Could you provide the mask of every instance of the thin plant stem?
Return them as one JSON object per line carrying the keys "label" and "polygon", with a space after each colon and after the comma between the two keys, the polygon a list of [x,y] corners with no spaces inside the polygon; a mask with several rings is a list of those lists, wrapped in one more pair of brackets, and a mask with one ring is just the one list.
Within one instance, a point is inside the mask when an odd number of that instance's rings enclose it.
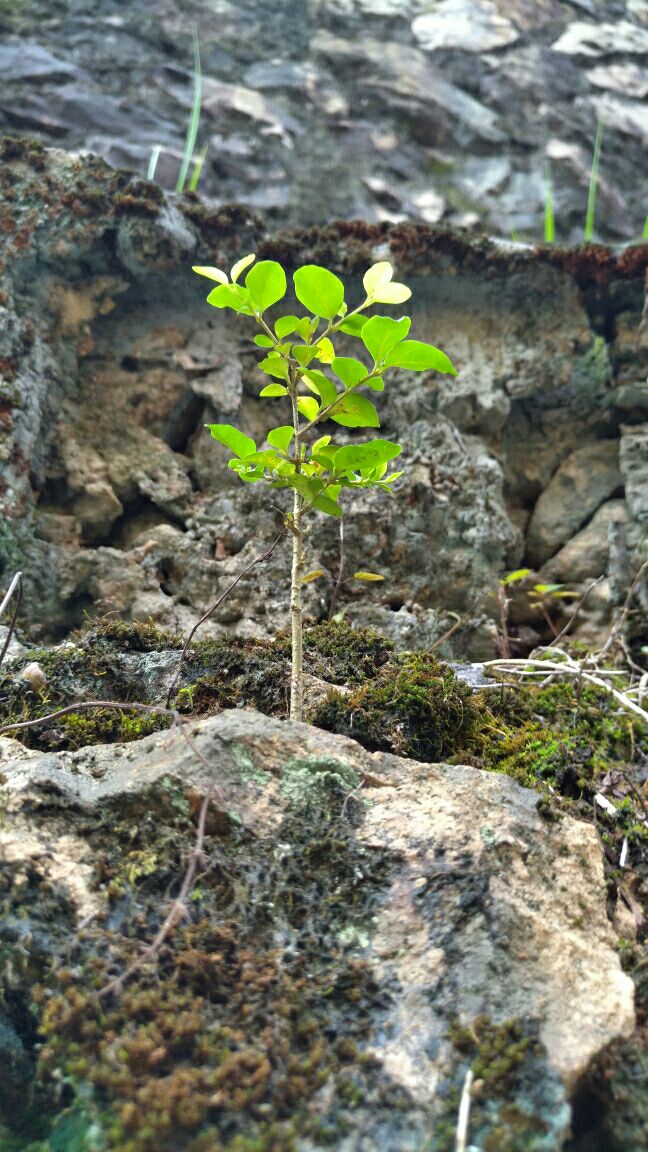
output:
{"label": "thin plant stem", "polygon": [[207,143],[201,151],[199,155],[194,161],[194,168],[189,183],[189,191],[193,192],[197,189],[204,163],[208,150],[209,145]]}
{"label": "thin plant stem", "polygon": [[149,160],[147,172],[147,180],[152,181],[154,180],[159,157],[163,147],[160,144],[153,146]]}
{"label": "thin plant stem", "polygon": [[23,579],[22,574],[19,570],[14,576],[7,592],[0,606],[0,619],[14,596],[15,597],[12,617],[9,626],[8,633],[0,653],[0,665],[2,665],[14,633],[18,615],[22,601],[23,593]]}
{"label": "thin plant stem", "polygon": [[[290,704],[290,720],[301,721],[303,717],[303,623],[302,580],[304,565],[304,539],[303,524],[304,500],[295,488],[293,502],[293,513],[290,525],[292,536],[292,557],[290,607],[291,623],[291,654],[292,658]],[[297,392],[299,378],[298,371],[290,367],[289,388],[291,398],[294,434],[294,456],[296,473],[300,472],[301,458],[301,438]]]}
{"label": "thin plant stem", "polygon": [[553,183],[550,169],[547,165],[546,176],[545,209],[544,230],[544,239],[546,244],[553,244],[555,241],[555,225],[554,202]]}
{"label": "thin plant stem", "polygon": [[272,555],[275,549],[286,533],[288,527],[284,526],[270,546],[257,556],[244,568],[238,574],[211,606],[199,619],[194,625],[187,637],[181,655],[179,664],[167,694],[167,707],[169,707],[176,686],[179,680],[183,666],[186,660],[190,645],[197,631],[217,610],[238,584],[242,578],[250,572],[255,566],[268,560]]}
{"label": "thin plant stem", "polygon": [[591,242],[593,238],[595,225],[598,184],[603,132],[602,122],[598,120],[597,124],[589,186],[586,218],[584,234],[584,242]]}
{"label": "thin plant stem", "polygon": [[196,26],[194,24],[192,31],[194,62],[194,87],[192,107],[186,135],[183,158],[176,185],[176,193],[181,194],[184,190],[192,158],[194,154],[201,114],[202,82],[202,75],[199,44]]}
{"label": "thin plant stem", "polygon": [[344,523],[343,518],[340,518],[339,525],[339,565],[336,580],[332,591],[328,617],[328,623],[332,621],[337,600],[341,587],[344,582],[345,552],[344,541]]}

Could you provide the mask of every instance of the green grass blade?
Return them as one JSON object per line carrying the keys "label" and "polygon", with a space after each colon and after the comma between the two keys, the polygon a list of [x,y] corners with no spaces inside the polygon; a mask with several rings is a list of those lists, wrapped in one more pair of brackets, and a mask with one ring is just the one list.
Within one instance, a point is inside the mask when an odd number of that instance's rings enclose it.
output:
{"label": "green grass blade", "polygon": [[546,244],[553,244],[555,241],[555,226],[554,203],[553,184],[550,170],[547,168],[546,179],[545,208],[544,227],[544,240]]}
{"label": "green grass blade", "polygon": [[648,240],[648,214],[645,219],[644,226],[642,235],[642,239],[644,239]]}
{"label": "green grass blade", "polygon": [[597,126],[588,195],[588,199],[584,235],[585,242],[591,242],[593,238],[595,225],[597,192],[603,131],[603,124],[598,120]]}
{"label": "green grass blade", "polygon": [[194,58],[194,90],[191,114],[187,130],[183,159],[176,185],[176,193],[183,193],[189,169],[194,153],[201,114],[202,74],[197,30],[194,24],[192,31]]}
{"label": "green grass blade", "polygon": [[162,145],[155,145],[152,149],[147,171],[147,180],[152,181],[154,180],[157,165],[162,148]]}
{"label": "green grass blade", "polygon": [[194,168],[189,183],[189,191],[194,192],[196,191],[199,181],[202,169],[207,153],[209,145],[207,143],[201,151],[199,155],[194,161]]}

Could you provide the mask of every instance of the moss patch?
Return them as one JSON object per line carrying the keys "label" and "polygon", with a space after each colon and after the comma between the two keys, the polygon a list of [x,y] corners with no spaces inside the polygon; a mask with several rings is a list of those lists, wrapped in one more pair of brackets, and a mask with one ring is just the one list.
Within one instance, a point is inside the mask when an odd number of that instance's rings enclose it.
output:
{"label": "moss patch", "polygon": [[371,750],[386,751],[424,761],[440,760],[468,742],[474,729],[477,713],[470,688],[458,679],[449,667],[440,663],[432,653],[413,653],[393,657],[385,663],[373,679],[348,696],[334,691],[315,711],[311,719],[317,726],[352,737]]}
{"label": "moss patch", "polygon": [[131,813],[107,811],[100,827],[89,834],[101,882],[109,893],[108,908],[98,921],[72,937],[66,929],[53,939],[33,974],[26,1011],[34,1017],[42,1047],[36,1054],[31,1096],[2,1152],[19,1136],[21,1152],[58,1152],[62,1132],[67,1132],[66,1152],[90,1148],[90,1136],[100,1148],[134,1152],[292,1152],[299,1137],[320,1146],[341,1140],[349,1125],[350,1110],[366,1105],[388,1127],[391,1107],[408,1107],[405,1096],[389,1084],[371,1058],[361,1052],[384,995],[349,943],[348,925],[367,925],[394,866],[388,854],[357,845],[346,802],[347,787],[338,774],[309,766],[309,775],[318,787],[295,792],[288,814],[274,836],[256,843],[235,827],[225,839],[209,838],[205,846],[208,863],[191,892],[190,916],[164,947],[157,970],[144,970],[119,999],[96,1000],[95,992],[134,958],[161,921],[170,892],[177,884],[195,830],[187,813],[171,794],[139,799]]}

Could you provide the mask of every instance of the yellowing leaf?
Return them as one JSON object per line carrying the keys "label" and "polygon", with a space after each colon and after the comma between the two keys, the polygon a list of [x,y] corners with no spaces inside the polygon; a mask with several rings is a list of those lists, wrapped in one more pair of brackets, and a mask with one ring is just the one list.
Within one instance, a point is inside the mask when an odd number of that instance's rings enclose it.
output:
{"label": "yellowing leaf", "polygon": [[319,578],[325,574],[323,569],[319,569],[308,573],[304,575],[301,579],[301,584],[306,584],[314,581]]}
{"label": "yellowing leaf", "polygon": [[313,397],[306,397],[300,396],[298,399],[297,404],[299,412],[303,415],[310,421],[314,420],[317,416],[320,409],[317,400]]}
{"label": "yellowing leaf", "polygon": [[513,571],[500,580],[500,584],[504,586],[521,581],[530,575],[531,569],[527,568],[524,568]]}
{"label": "yellowing leaf", "polygon": [[228,276],[222,271],[214,267],[206,266],[192,266],[192,270],[196,273],[211,280],[216,281],[222,284],[228,284]]}
{"label": "yellowing leaf", "polygon": [[335,350],[331,341],[327,338],[322,338],[316,346],[316,355],[319,360],[324,363],[331,363],[335,357]]}
{"label": "yellowing leaf", "polygon": [[363,278],[363,285],[368,297],[373,297],[375,292],[390,282],[393,278],[393,266],[387,261],[374,264],[365,274]]}
{"label": "yellowing leaf", "polygon": [[374,303],[396,304],[403,303],[411,297],[411,290],[403,284],[397,283],[388,283],[379,288],[373,295],[372,299]]}
{"label": "yellowing leaf", "polygon": [[353,574],[353,579],[368,582],[377,582],[382,581],[386,578],[384,576],[366,571],[358,571]]}
{"label": "yellowing leaf", "polygon": [[241,273],[254,262],[256,258],[256,254],[250,254],[234,264],[231,270],[231,279],[233,283],[236,283]]}

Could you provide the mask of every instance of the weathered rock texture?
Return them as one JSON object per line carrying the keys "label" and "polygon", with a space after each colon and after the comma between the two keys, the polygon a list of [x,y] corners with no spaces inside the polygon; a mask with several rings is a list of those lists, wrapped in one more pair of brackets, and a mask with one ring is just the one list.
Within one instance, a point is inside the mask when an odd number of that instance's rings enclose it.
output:
{"label": "weathered rock texture", "polygon": [[[465,625],[452,637],[456,653],[479,659],[494,651],[497,577],[528,557],[533,565],[548,561],[580,531],[597,533],[595,576],[608,572],[607,519],[590,520],[605,503],[627,497],[627,516],[613,518],[622,538],[623,576],[603,589],[603,620],[614,596],[622,597],[646,535],[645,485],[648,331],[639,329],[648,249],[536,252],[503,247],[420,226],[341,224],[327,229],[269,234],[262,223],[238,207],[212,212],[190,198],[179,202],[98,162],[7,140],[2,147],[0,194],[3,236],[0,252],[0,561],[5,578],[20,566],[27,576],[29,621],[46,637],[63,635],[90,610],[146,619],[183,629],[276,533],[281,516],[256,487],[244,486],[225,468],[225,454],[202,429],[207,420],[234,420],[261,441],[277,409],[257,397],[263,382],[246,324],[209,308],[189,265],[197,261],[227,265],[247,250],[283,260],[288,268],[313,260],[336,268],[353,285],[369,262],[389,255],[414,289],[414,333],[447,349],[459,370],[458,379],[395,375],[380,404],[384,434],[403,443],[407,475],[395,502],[380,494],[356,500],[348,511],[348,572],[368,565],[387,576],[378,590],[344,588],[341,603],[351,619],[376,624],[404,646],[427,646],[460,615]],[[286,621],[285,545],[224,603],[212,626],[248,633],[271,632]],[[309,564],[333,574],[339,565],[336,525],[317,522],[310,541]],[[326,611],[333,578],[308,588],[307,610],[318,618]]]}
{"label": "weathered rock texture", "polygon": [[[566,1146],[570,1128],[570,1100],[597,1053],[634,1029],[633,983],[621,970],[606,906],[602,851],[595,828],[567,817],[549,824],[537,813],[537,796],[505,777],[469,767],[424,764],[366,751],[349,739],[249,712],[233,711],[188,725],[191,739],[209,764],[201,764],[180,733],[156,733],[135,744],[42,755],[9,740],[1,740],[2,800],[8,816],[0,833],[0,849],[6,869],[5,901],[22,892],[24,946],[32,974],[39,969],[38,948],[27,943],[47,932],[51,956],[73,947],[77,995],[83,995],[84,963],[95,954],[114,964],[131,926],[141,936],[148,886],[164,879],[168,815],[146,816],[168,796],[178,812],[197,808],[213,776],[218,785],[208,826],[207,869],[187,928],[178,929],[176,976],[191,962],[187,942],[221,889],[222,867],[234,888],[229,917],[248,916],[239,927],[242,948],[255,921],[254,949],[263,956],[266,936],[259,919],[262,879],[238,880],[228,842],[234,835],[242,858],[254,844],[270,884],[264,888],[274,941],[286,979],[313,942],[320,941],[307,982],[323,980],[338,1003],[345,973],[364,965],[369,999],[361,1002],[362,1029],[351,1005],[321,1042],[317,1068],[327,1068],[327,1044],[334,1035],[340,1052],[345,1035],[356,1094],[344,1096],[335,1070],[313,1093],[304,1069],[302,1097],[289,1119],[308,1138],[296,1147],[374,1151],[453,1147],[458,1092],[469,1064],[484,1080],[474,1091],[471,1133],[476,1147],[555,1152]],[[182,1119],[154,1147],[231,1147],[216,1141],[232,1123],[233,1100],[200,1113],[201,1081],[195,1080],[196,1120]],[[263,1117],[282,1115],[272,1035],[283,1023],[269,1015],[247,1051],[247,1060],[264,1057],[264,1112],[252,1103],[235,1128],[252,1137]],[[52,1075],[62,1075],[96,1035],[100,1062],[106,1050],[94,1021],[92,1001],[82,1011],[88,1025],[68,1052],[76,1028],[72,999],[41,1059]],[[135,1148],[148,1148],[143,1132],[156,1123],[155,1110],[136,1121],[103,1080],[94,1078],[100,1096],[80,1090],[95,1124],[125,1125]],[[137,1018],[126,1023],[118,1041],[140,1086],[147,1042],[157,1026],[148,997],[148,1025],[136,1033]],[[357,869],[353,883],[365,901],[319,894],[312,867],[323,864],[329,885],[344,885],[351,852]],[[209,999],[201,1009],[204,1034],[222,1026],[225,1012],[216,954]],[[160,1050],[148,1059],[148,1083],[167,1085],[173,1110],[174,1057]],[[313,902],[304,921],[298,897],[283,885],[285,867]],[[57,976],[55,964],[39,1002],[51,1024]],[[175,990],[184,989],[182,1020],[188,1030],[190,969]],[[247,1012],[255,1011],[252,959],[248,959]],[[129,830],[124,872],[119,872],[119,830]],[[108,858],[100,847],[102,821],[113,830]],[[313,1134],[303,1111],[315,1114],[328,1139]],[[195,1140],[201,1125],[215,1124],[210,1145]],[[26,1012],[29,992],[16,974],[16,996]],[[219,1061],[210,1067],[203,1043],[204,1076],[220,1076]],[[329,833],[339,858],[325,862]],[[10,915],[4,931],[8,947],[16,928]],[[52,899],[60,906],[58,922],[47,918]],[[118,872],[123,891],[105,879]],[[27,1053],[13,1075],[24,1076]],[[160,980],[169,968],[162,958]]]}
{"label": "weathered rock texture", "polygon": [[45,141],[95,153],[143,177],[155,148],[162,146],[155,175],[165,187],[175,187],[192,100],[192,22],[197,26],[204,73],[199,147],[208,146],[200,187],[222,203],[236,199],[285,223],[313,225],[355,216],[375,221],[405,219],[485,224],[502,234],[541,238],[548,168],[553,179],[558,235],[565,240],[582,237],[596,123],[605,128],[597,220],[598,235],[608,239],[640,237],[646,213],[647,77],[648,10],[644,0],[304,0],[213,0],[204,6],[175,0],[132,0],[127,5],[108,0],[62,0],[55,8],[38,0],[0,4],[4,41],[0,46],[0,130],[38,133]]}

